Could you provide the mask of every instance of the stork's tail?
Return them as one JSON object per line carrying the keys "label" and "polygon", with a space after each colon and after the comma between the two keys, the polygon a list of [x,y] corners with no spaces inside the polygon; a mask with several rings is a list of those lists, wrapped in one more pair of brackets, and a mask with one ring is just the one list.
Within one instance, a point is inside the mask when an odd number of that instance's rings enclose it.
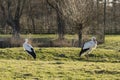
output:
{"label": "stork's tail", "polygon": [[79,57],[81,57],[81,55],[85,52],[89,50],[89,48],[85,49],[82,49],[79,54]]}
{"label": "stork's tail", "polygon": [[83,52],[83,49],[82,49],[79,54],[79,56],[80,58]]}

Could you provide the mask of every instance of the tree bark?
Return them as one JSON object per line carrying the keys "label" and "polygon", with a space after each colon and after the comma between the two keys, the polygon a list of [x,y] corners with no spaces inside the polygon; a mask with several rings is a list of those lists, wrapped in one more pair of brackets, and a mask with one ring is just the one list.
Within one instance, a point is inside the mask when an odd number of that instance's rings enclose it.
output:
{"label": "tree bark", "polygon": [[14,25],[12,25],[13,31],[13,37],[18,39],[19,37],[20,39],[20,25],[19,20],[15,20],[14,23]]}
{"label": "tree bark", "polygon": [[[53,4],[48,1],[50,0],[46,0],[50,7],[51,6],[56,12],[57,17],[57,21],[58,33],[58,39],[63,40],[64,38],[64,32],[65,26],[65,22],[62,16],[63,16],[61,11],[60,10],[58,5],[57,4]],[[55,2],[56,2],[56,1],[55,0]]]}
{"label": "tree bark", "polygon": [[57,39],[63,40],[64,38],[64,33],[65,25],[64,21],[59,13],[57,11],[57,19],[58,31],[59,38]]}
{"label": "tree bark", "polygon": [[113,10],[112,8],[113,12],[113,20],[112,18],[113,22],[113,27],[114,25],[113,29],[113,33],[117,32],[116,19],[116,0],[113,0]]}
{"label": "tree bark", "polygon": [[82,44],[82,31],[83,25],[81,24],[77,25],[79,26],[78,37],[78,47],[83,47],[81,46]]}
{"label": "tree bark", "polygon": [[[12,32],[13,32],[12,35],[14,38],[20,38],[20,33],[19,35],[20,31],[20,19],[22,15],[23,10],[25,6],[25,4],[27,0],[4,0],[4,3],[2,0],[0,6],[2,8],[2,12],[5,13],[3,15],[6,21],[6,24],[12,28],[13,29]],[[16,5],[12,3],[15,2],[16,2]]]}
{"label": "tree bark", "polygon": [[105,35],[106,23],[106,0],[104,2],[104,24],[102,36],[102,43],[106,42],[105,41]]}

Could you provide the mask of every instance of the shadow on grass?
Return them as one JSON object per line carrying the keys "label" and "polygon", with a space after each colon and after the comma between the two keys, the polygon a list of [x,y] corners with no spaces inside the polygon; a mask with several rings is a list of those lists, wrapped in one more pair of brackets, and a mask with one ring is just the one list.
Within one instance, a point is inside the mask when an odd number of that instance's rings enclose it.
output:
{"label": "shadow on grass", "polygon": [[120,71],[110,70],[112,71],[108,70],[102,70],[100,69],[91,71],[89,70],[84,72],[92,74],[92,73],[95,74],[93,73],[98,74],[120,74]]}
{"label": "shadow on grass", "polygon": [[111,59],[113,58],[105,57],[97,56],[93,54],[89,54],[89,57],[88,58],[84,56],[80,57],[71,57],[72,60],[76,61],[80,61],[84,62],[82,61],[87,62],[105,62],[116,63],[120,63],[120,60],[117,58]]}

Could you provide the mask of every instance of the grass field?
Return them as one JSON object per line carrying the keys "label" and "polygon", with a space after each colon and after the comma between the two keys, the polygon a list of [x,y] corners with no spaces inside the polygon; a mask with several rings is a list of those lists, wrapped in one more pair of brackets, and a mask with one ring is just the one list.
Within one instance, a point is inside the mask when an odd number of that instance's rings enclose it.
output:
{"label": "grass field", "polygon": [[116,63],[96,62],[90,62],[84,61],[86,62],[80,61],[38,61],[20,60],[0,60],[0,80],[119,80],[120,78],[120,63]]}
{"label": "grass field", "polygon": [[23,49],[22,47],[16,48],[1,48],[0,51],[0,80],[120,80],[120,56],[120,36],[118,35],[114,35],[116,36],[106,36],[106,40],[105,44],[99,45],[98,48],[89,55],[89,59],[87,59],[83,56],[84,57],[80,58],[78,56],[80,49],[80,48],[71,47],[67,47],[55,48],[56,47],[51,48],[37,47],[35,49],[37,57],[37,60],[33,60],[32,57],[27,54],[26,53]]}

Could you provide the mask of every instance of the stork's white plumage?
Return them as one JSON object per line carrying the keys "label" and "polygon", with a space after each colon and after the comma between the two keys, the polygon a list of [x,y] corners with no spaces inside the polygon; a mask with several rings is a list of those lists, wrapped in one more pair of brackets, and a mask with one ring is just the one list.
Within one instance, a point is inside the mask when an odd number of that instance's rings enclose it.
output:
{"label": "stork's white plumage", "polygon": [[94,48],[95,50],[97,46],[97,42],[95,37],[93,37],[90,39],[92,40],[84,43],[79,55],[80,56],[86,53],[89,54]]}
{"label": "stork's white plumage", "polygon": [[26,52],[27,50],[27,54],[28,53],[35,59],[36,59],[36,55],[34,50],[32,46],[28,43],[28,39],[25,39],[25,42],[23,43],[23,47]]}

